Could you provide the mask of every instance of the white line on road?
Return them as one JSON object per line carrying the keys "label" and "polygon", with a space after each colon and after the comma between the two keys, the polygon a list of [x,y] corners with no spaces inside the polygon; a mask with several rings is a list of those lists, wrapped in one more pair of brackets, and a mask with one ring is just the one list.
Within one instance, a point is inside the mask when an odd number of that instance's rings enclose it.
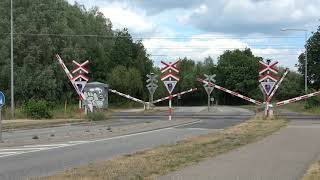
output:
{"label": "white line on road", "polygon": [[15,154],[17,152],[0,152],[0,155],[5,154],[3,155],[8,154]]}
{"label": "white line on road", "polygon": [[12,148],[4,149],[0,149],[0,152],[9,151],[20,151],[33,150],[37,150],[48,149],[46,148],[33,147],[29,147],[25,148],[24,147],[20,148]]}
{"label": "white line on road", "polygon": [[[42,147],[48,147],[63,146],[67,146],[70,144],[45,144],[41,145],[32,145],[24,146],[22,147],[27,148]],[[1,148],[0,150],[1,152]]]}
{"label": "white line on road", "polygon": [[209,131],[207,130],[213,131],[211,130],[216,131],[221,131],[225,129],[214,129],[200,128],[185,128],[183,129],[196,130]]}

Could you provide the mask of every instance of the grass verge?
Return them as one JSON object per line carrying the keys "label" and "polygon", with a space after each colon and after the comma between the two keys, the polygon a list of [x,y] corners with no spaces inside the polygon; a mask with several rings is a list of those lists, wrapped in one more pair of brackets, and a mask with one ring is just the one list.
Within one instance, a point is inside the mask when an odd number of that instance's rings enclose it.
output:
{"label": "grass verge", "polygon": [[299,102],[301,103],[292,103],[279,108],[281,110],[289,110],[295,112],[297,112],[308,115],[320,115],[320,107],[315,107],[307,109],[305,109],[305,103],[303,102]]}
{"label": "grass verge", "polygon": [[318,161],[312,165],[302,179],[303,180],[319,180],[320,178],[320,161]]}
{"label": "grass verge", "polygon": [[74,123],[89,122],[87,119],[59,119],[41,120],[26,120],[20,119],[22,120],[8,120],[3,122],[3,129],[6,130],[28,129],[53,127],[61,125],[70,123]]}
{"label": "grass verge", "polygon": [[286,120],[263,120],[257,116],[256,118],[227,129],[219,133],[214,133],[185,140],[172,145],[165,145],[130,155],[126,155],[112,160],[97,163],[93,163],[85,167],[75,168],[62,173],[47,177],[37,178],[35,179],[44,180],[53,180],[57,179],[62,180],[82,180],[119,179],[153,179],[158,175],[163,175],[168,173],[198,162],[207,158],[210,158],[237,148],[244,145],[257,141],[277,131],[286,125]]}

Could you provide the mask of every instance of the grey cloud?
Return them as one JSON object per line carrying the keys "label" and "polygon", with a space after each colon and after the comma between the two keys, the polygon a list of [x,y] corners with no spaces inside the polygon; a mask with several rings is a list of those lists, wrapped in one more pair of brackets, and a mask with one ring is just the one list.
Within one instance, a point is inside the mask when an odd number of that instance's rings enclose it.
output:
{"label": "grey cloud", "polygon": [[[284,27],[303,27],[311,21],[316,21],[320,16],[320,12],[318,9],[320,6],[320,0],[86,0],[86,3],[90,2],[98,6],[109,3],[123,3],[129,6],[127,8],[141,9],[147,13],[150,16],[175,9],[185,10],[185,13],[190,15],[184,22],[185,23],[207,32],[212,32],[238,34],[262,33],[271,34],[275,34],[280,33],[280,29]],[[195,10],[202,5],[206,5],[208,11],[199,13]]]}
{"label": "grey cloud", "polygon": [[303,27],[311,21],[315,22],[320,15],[320,11],[315,11],[320,5],[320,1],[309,1],[305,0],[305,4],[302,0],[285,1],[267,0],[247,0],[242,1],[222,0],[213,1],[207,0],[204,4],[206,4],[208,11],[203,13],[195,13],[191,14],[187,21],[187,23],[208,32],[218,32],[238,34],[263,33],[268,34],[278,34],[283,27]]}
{"label": "grey cloud", "polygon": [[[129,5],[132,7],[136,7],[141,8],[147,12],[147,14],[152,15],[160,13],[167,10],[176,9],[186,9],[191,8],[197,6],[200,2],[200,4],[205,0],[91,0],[93,2],[96,4],[112,3],[116,2],[117,3],[124,3]],[[87,1],[91,1],[89,0],[87,0]]]}

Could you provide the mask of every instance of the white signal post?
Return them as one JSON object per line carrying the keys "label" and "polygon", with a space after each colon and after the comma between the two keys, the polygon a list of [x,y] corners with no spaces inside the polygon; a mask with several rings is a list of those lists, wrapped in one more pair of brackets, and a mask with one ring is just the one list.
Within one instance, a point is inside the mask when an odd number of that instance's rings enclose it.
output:
{"label": "white signal post", "polygon": [[270,109],[269,105],[271,100],[270,96],[273,92],[274,95],[275,85],[278,84],[279,84],[278,79],[277,77],[273,76],[270,72],[275,73],[273,74],[278,74],[278,71],[275,66],[279,63],[277,62],[272,63],[274,64],[270,64],[271,60],[267,60],[267,63],[263,62],[264,61],[259,61],[260,66],[262,66],[262,69],[259,70],[259,76],[260,74],[259,81],[261,84],[263,91],[265,94],[265,116],[268,117],[270,113]]}
{"label": "white signal post", "polygon": [[[84,75],[89,73],[89,71],[85,66],[89,64],[89,62],[88,60],[81,64],[73,60],[73,63],[75,67],[72,71],[72,73],[76,75],[73,79],[73,80],[75,84],[77,89],[82,93],[83,93],[83,90],[89,80],[89,78]],[[79,108],[81,111],[82,107],[82,104],[83,100],[79,99]],[[89,107],[89,108],[91,112],[93,111],[93,107]],[[87,113],[87,109],[85,109],[85,113]]]}
{"label": "white signal post", "polygon": [[[180,79],[171,72],[174,71],[177,73],[179,73],[179,71],[177,67],[176,66],[180,61],[179,59],[178,61],[171,63],[172,62],[167,63],[162,61],[161,62],[164,66],[161,70],[162,73],[165,73],[167,70],[169,73],[164,75],[161,79],[161,81],[163,81],[169,94],[169,120],[172,120],[172,93],[177,83]],[[175,80],[172,80],[173,79]]]}
{"label": "white signal post", "polygon": [[[208,98],[207,100],[208,104],[208,113],[210,110],[210,99],[211,99],[210,97],[212,92],[214,88],[215,87],[209,86],[205,82],[203,86],[207,94]],[[204,74],[205,78],[206,81],[215,83],[217,81],[214,79],[216,76],[216,74],[210,75]]]}
{"label": "white signal post", "polygon": [[[169,120],[172,120],[172,96],[170,91],[169,104]],[[172,82],[171,76],[169,76],[168,75],[169,79],[169,82]],[[169,69],[169,74],[171,75],[171,69]],[[172,76],[175,77],[173,74]],[[162,79],[161,79],[162,81],[164,80]],[[165,85],[168,86],[170,85]]]}

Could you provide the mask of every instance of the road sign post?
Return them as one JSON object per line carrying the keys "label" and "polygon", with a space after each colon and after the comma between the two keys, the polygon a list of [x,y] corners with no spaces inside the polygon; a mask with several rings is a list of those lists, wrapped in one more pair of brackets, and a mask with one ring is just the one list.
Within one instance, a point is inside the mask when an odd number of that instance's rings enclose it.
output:
{"label": "road sign post", "polygon": [[[77,82],[74,80],[77,80],[81,78],[87,81],[88,81],[88,78],[82,73],[79,74],[75,77],[71,74],[69,70],[64,63],[61,57],[57,54],[56,53],[56,57],[59,63],[66,74],[69,80],[73,86],[79,96],[80,100],[86,102],[86,98],[83,92],[83,89],[86,83],[87,82]],[[88,61],[84,62],[86,63],[80,64],[74,61],[73,63],[77,66],[72,72],[82,71],[86,73],[89,71],[84,67],[84,66],[90,62]],[[88,102],[85,105],[85,107],[87,107],[91,110],[89,111],[93,111],[93,105]]]}
{"label": "road sign post", "polygon": [[4,94],[0,91],[0,143],[4,142],[3,141],[2,134],[2,107],[4,106],[5,102],[5,98]]}
{"label": "road sign post", "polygon": [[[208,83],[204,83],[203,87],[205,88],[208,98],[208,113],[210,110],[210,96],[214,88],[214,87],[208,85]],[[214,78],[217,76],[215,74],[211,75],[208,75],[204,74],[205,78],[205,81],[213,83],[217,82],[216,81]]]}
{"label": "road sign post", "polygon": [[180,79],[174,73],[173,75],[173,70],[175,73],[179,73],[179,71],[177,67],[175,66],[180,62],[179,60],[173,63],[170,62],[168,63],[161,61],[161,63],[165,66],[161,69],[161,73],[164,73],[168,71],[168,73],[162,76],[161,81],[163,81],[164,84],[169,94],[169,120],[173,119],[172,118],[172,97],[173,99],[172,93],[174,89],[175,88],[177,83]]}
{"label": "road sign post", "polygon": [[212,97],[211,99],[210,97],[211,104],[213,107],[214,103],[214,100],[216,100]]}
{"label": "road sign post", "polygon": [[[83,63],[81,63],[81,64],[75,61],[73,61],[73,64],[75,68],[72,71],[72,73],[76,76],[73,79],[74,82],[76,86],[80,92],[83,93],[83,91],[89,79],[85,74],[88,74],[89,72],[89,71],[86,67],[89,63],[89,61],[88,60]],[[80,112],[82,109],[82,103],[83,101],[80,97],[79,102],[79,106]],[[91,109],[91,107],[88,109],[92,112],[93,110],[93,106]],[[87,109],[85,105],[85,112],[87,115]]]}
{"label": "road sign post", "polygon": [[261,83],[262,91],[265,95],[265,117],[268,117],[273,115],[272,109],[270,109],[270,104],[271,98],[273,95],[276,89],[275,87],[278,82],[278,78],[272,74],[278,74],[278,71],[275,66],[279,63],[277,62],[270,64],[271,62],[271,60],[267,60],[267,63],[266,63],[262,61],[259,62],[261,67],[262,67],[259,71],[259,76],[260,74],[259,81]]}
{"label": "road sign post", "polygon": [[155,92],[158,87],[157,82],[158,84],[158,80],[155,78],[159,77],[153,73],[151,73],[147,75],[148,80],[147,78],[146,82],[149,83],[145,86],[148,88],[150,96],[149,99],[149,103],[152,107],[153,103],[153,96]]}

